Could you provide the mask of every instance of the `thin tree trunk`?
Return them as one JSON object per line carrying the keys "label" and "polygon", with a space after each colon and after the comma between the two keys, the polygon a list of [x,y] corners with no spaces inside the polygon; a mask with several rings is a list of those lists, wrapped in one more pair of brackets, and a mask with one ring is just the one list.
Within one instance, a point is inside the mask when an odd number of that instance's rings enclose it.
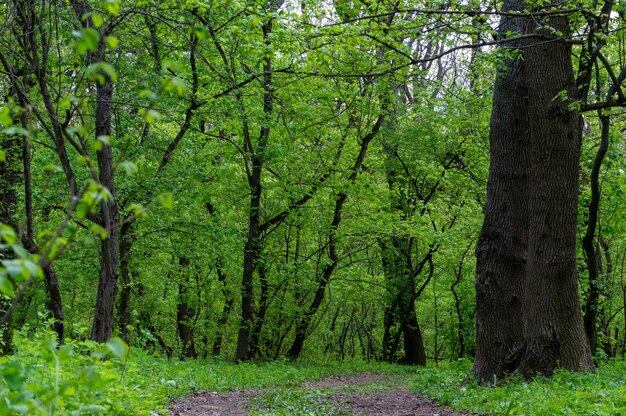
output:
{"label": "thin tree trunk", "polygon": [[[25,233],[22,238],[22,242],[25,248],[32,254],[38,253],[39,249],[36,244],[34,238],[34,217],[32,201],[32,184],[31,161],[31,144],[29,136],[24,135],[22,139],[22,159],[24,186],[24,202],[26,218],[26,228]],[[49,264],[43,268],[44,276],[44,282],[48,296],[46,303],[47,308],[51,314],[54,321],[52,328],[57,334],[58,343],[63,343],[64,339],[64,316],[62,300],[60,288],[57,276],[52,264]],[[21,99],[19,101],[24,108],[22,116],[22,124],[25,129],[30,131],[31,121],[32,114],[25,101]]]}
{"label": "thin tree trunk", "polygon": [[[97,158],[100,182],[108,191],[111,197],[102,201],[99,216],[100,224],[107,233],[107,237],[101,240],[100,267],[100,277],[99,281],[91,339],[98,342],[105,342],[111,337],[114,321],[114,308],[117,290],[118,268],[118,234],[119,210],[114,182],[114,176],[112,148],[110,144],[103,144],[101,150],[97,152]],[[112,131],[111,125],[112,109],[113,84],[110,77],[106,76],[103,85],[98,84],[96,90],[96,127],[95,131],[96,137],[106,136],[110,138]],[[104,51],[105,45],[103,41],[100,47],[102,51],[102,61],[104,58]]]}
{"label": "thin tree trunk", "polygon": [[[97,151],[98,180],[102,186],[108,190],[109,197],[102,200],[100,209],[96,221],[107,234],[101,241],[100,248],[100,273],[91,335],[91,339],[98,342],[105,342],[111,337],[114,321],[114,309],[117,291],[118,267],[118,235],[119,209],[115,185],[112,147],[110,143],[112,136],[112,110],[114,85],[110,75],[100,70],[100,80],[96,82],[95,125],[95,140],[101,141],[101,149]],[[106,63],[106,39],[109,34],[107,25],[103,25],[98,28],[100,40],[96,51],[88,53],[89,64]],[[73,0],[71,3],[77,17],[85,28],[94,28],[90,15],[93,11],[89,3],[84,0]]]}
{"label": "thin tree trunk", "polygon": [[223,267],[220,261],[218,261],[216,267],[218,276],[218,280],[222,285],[222,293],[224,297],[224,303],[220,317],[217,323],[217,332],[212,351],[213,356],[219,356],[221,353],[222,344],[223,340],[225,327],[228,321],[229,316],[234,305],[234,297],[227,288],[226,283],[226,275],[223,269]]}
{"label": "thin tree trunk", "polygon": [[267,276],[267,270],[265,269],[265,265],[260,264],[258,267],[258,272],[260,287],[260,292],[258,312],[251,332],[249,353],[251,358],[257,358],[261,352],[261,334],[262,332],[266,314],[269,307],[269,290]]}
{"label": "thin tree trunk", "polygon": [[[19,230],[16,220],[18,196],[17,186],[23,178],[20,167],[21,151],[21,142],[18,136],[7,136],[0,144],[5,157],[0,163],[0,224],[9,225],[17,235]],[[10,354],[13,350],[13,332],[15,324],[15,317],[8,314],[12,306],[12,300],[4,297],[8,293],[0,293],[0,317],[7,317],[8,321],[0,325],[1,338],[0,343],[2,355]],[[0,250],[0,260],[14,258],[14,252],[9,248],[2,247]]]}
{"label": "thin tree trunk", "polygon": [[129,343],[129,332],[131,320],[131,299],[132,291],[130,271],[129,266],[129,262],[131,255],[133,237],[131,233],[133,229],[134,221],[125,221],[120,228],[120,241],[119,245],[120,265],[119,269],[120,273],[120,296],[118,312],[119,322],[121,337],[126,343]]}
{"label": "thin tree trunk", "polygon": [[463,277],[463,265],[473,243],[473,240],[467,247],[459,262],[458,268],[455,272],[455,280],[451,286],[451,291],[453,294],[455,302],[455,311],[457,315],[457,332],[459,347],[458,358],[462,358],[465,354],[465,350],[464,321],[461,306],[461,299],[459,294],[457,293],[456,288],[461,282]]}
{"label": "thin tree trunk", "polygon": [[[263,112],[265,116],[264,125],[261,130],[257,146],[250,160],[251,168],[248,178],[248,184],[251,192],[250,198],[247,240],[244,249],[244,256],[241,292],[241,318],[237,343],[236,360],[249,360],[250,356],[250,334],[254,320],[254,307],[253,276],[260,253],[260,234],[261,216],[260,218],[262,187],[261,179],[265,160],[263,155],[267,144],[270,132],[269,119],[273,111],[272,59],[269,55],[264,58],[264,74],[262,78],[262,83],[264,91],[263,102]],[[271,18],[263,26],[263,38],[266,45],[271,45],[270,36],[272,30],[273,22]],[[244,120],[244,133],[245,147],[248,151],[253,152],[253,147],[251,142],[246,120]],[[241,101],[241,95],[238,96]]]}
{"label": "thin tree trunk", "polygon": [[595,352],[597,345],[597,326],[598,304],[600,296],[600,289],[598,280],[598,264],[594,241],[595,237],[598,218],[599,206],[601,196],[600,192],[599,175],[601,167],[609,145],[610,117],[600,113],[601,131],[601,141],[593,163],[590,180],[591,192],[591,199],[588,210],[588,220],[586,232],[583,238],[582,243],[589,276],[589,285],[583,318],[585,331],[590,347],[591,353]]}
{"label": "thin tree trunk", "polygon": [[[613,276],[613,264],[609,247],[601,234],[598,238],[599,265],[602,264],[602,257],[601,252],[603,252],[606,266],[603,276],[603,281],[601,285],[602,288],[606,288]],[[614,339],[616,343],[612,343],[610,337],[605,337],[602,347],[608,357],[614,357],[616,354],[618,335],[619,335],[618,328],[615,328],[616,331]],[[611,320],[618,314],[616,313],[610,317],[606,317],[607,313],[605,306],[603,305],[599,312],[599,316],[601,317],[601,324],[604,334],[609,335],[610,333],[610,327],[609,327]],[[601,296],[605,294],[605,290],[601,289]],[[602,273],[601,269],[598,273]]]}
{"label": "thin tree trunk", "polygon": [[[328,248],[329,264],[325,266],[320,277],[314,298],[308,309],[304,312],[296,325],[294,341],[286,356],[292,359],[298,358],[304,345],[304,342],[307,336],[311,320],[319,308],[324,299],[326,288],[339,260],[337,252],[336,232],[341,222],[342,208],[348,196],[347,192],[342,192],[337,197],[329,232],[328,243]],[[369,145],[379,132],[385,118],[386,113],[382,113],[378,117],[370,132],[362,139],[359,153],[350,171],[349,182],[354,184],[363,164]]]}
{"label": "thin tree trunk", "polygon": [[177,326],[179,335],[181,342],[181,358],[197,358],[197,353],[195,348],[194,333],[192,326],[192,324],[194,313],[193,309],[189,307],[187,287],[183,284],[179,284],[179,298],[177,308]]}

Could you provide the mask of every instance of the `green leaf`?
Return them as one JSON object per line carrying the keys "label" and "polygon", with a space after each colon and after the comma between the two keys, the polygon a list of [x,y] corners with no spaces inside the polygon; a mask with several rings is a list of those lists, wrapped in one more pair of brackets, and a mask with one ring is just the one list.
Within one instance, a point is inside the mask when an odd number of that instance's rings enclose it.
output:
{"label": "green leaf", "polygon": [[14,391],[20,390],[24,388],[24,384],[27,379],[26,373],[22,364],[18,362],[10,362],[1,366],[0,367],[0,373],[6,384],[9,390]]}
{"label": "green leaf", "polygon": [[102,26],[104,22],[104,19],[100,14],[96,13],[89,13],[82,17],[85,19],[91,17],[92,22],[94,27],[98,28]]}
{"label": "green leaf", "polygon": [[13,297],[15,293],[13,283],[7,278],[6,274],[0,273],[0,294],[10,297]]}
{"label": "green leaf", "polygon": [[114,337],[107,341],[106,346],[108,349],[116,358],[121,359],[127,354],[128,348],[127,344],[123,340],[118,337]]}
{"label": "green leaf", "polygon": [[7,128],[3,130],[3,134],[9,135],[11,136],[16,135],[20,135],[25,137],[29,137],[30,135],[29,131],[28,130],[21,127],[14,126],[14,127]]}
{"label": "green leaf", "polygon": [[110,14],[115,16],[119,14],[120,8],[120,1],[118,0],[106,0],[105,2],[105,6],[107,10]]}
{"label": "green leaf", "polygon": [[158,97],[157,93],[149,89],[145,89],[140,92],[140,96],[143,98],[146,98],[151,101],[155,101],[159,98]]}
{"label": "green leaf", "polygon": [[78,219],[84,219],[89,213],[91,209],[92,205],[92,204],[87,201],[83,199],[83,200],[79,201],[76,207],[75,212]]}
{"label": "green leaf", "polygon": [[13,123],[13,121],[10,115],[10,109],[8,105],[6,105],[0,108],[0,123],[4,125],[6,127],[10,127]]}
{"label": "green leaf", "polygon": [[164,207],[169,209],[173,208],[173,198],[171,193],[162,193],[157,196],[156,200],[157,204]]}
{"label": "green leaf", "polygon": [[130,204],[126,209],[127,212],[132,212],[135,216],[139,217],[140,216],[145,215],[146,211],[144,207],[138,204]]}
{"label": "green leaf", "polygon": [[107,44],[110,48],[115,49],[119,45],[119,41],[117,37],[113,36],[108,36],[106,39]]}
{"label": "green leaf", "polygon": [[23,278],[25,274],[24,271],[23,265],[21,261],[16,259],[10,259],[6,260],[4,259],[2,263],[5,268],[7,274],[11,277],[15,279],[19,279]]}
{"label": "green leaf", "polygon": [[151,124],[158,120],[161,117],[159,112],[153,109],[146,110],[144,109],[140,109],[139,112],[144,118],[147,122]]}
{"label": "green leaf", "polygon": [[77,39],[76,43],[74,47],[77,52],[82,55],[86,53],[87,51],[96,52],[97,50],[100,39],[100,34],[96,29],[90,28],[85,28],[79,31],[72,31],[73,34]]}
{"label": "green leaf", "polygon": [[121,168],[129,175],[133,175],[137,173],[138,172],[138,168],[136,164],[130,161],[125,161],[119,164],[120,169]]}
{"label": "green leaf", "polygon": [[89,228],[90,232],[98,236],[101,240],[105,240],[108,236],[109,234],[107,230],[101,226],[97,224],[92,224]]}
{"label": "green leaf", "polygon": [[14,230],[9,226],[5,224],[0,224],[0,239],[8,244],[15,244],[17,240],[17,237]]}
{"label": "green leaf", "polygon": [[27,258],[29,257],[29,253],[21,245],[15,244],[11,246],[16,255],[21,258]]}
{"label": "green leaf", "polygon": [[102,151],[102,150],[104,146],[102,142],[103,141],[95,140],[92,143],[92,150],[94,150],[97,152]]}
{"label": "green leaf", "polygon": [[85,75],[89,78],[97,82],[101,85],[106,82],[106,77],[107,75],[112,82],[117,82],[117,74],[115,70],[112,65],[104,62],[98,62],[89,66],[85,72]]}
{"label": "green leaf", "polygon": [[187,89],[187,85],[183,79],[176,77],[172,77],[164,81],[163,88],[168,92],[175,91],[179,95],[183,95]]}
{"label": "green leaf", "polygon": [[26,271],[28,271],[30,278],[42,278],[43,276],[43,270],[36,264],[33,261],[29,260],[23,260],[23,265]]}
{"label": "green leaf", "polygon": [[194,31],[194,33],[197,39],[202,40],[206,39],[209,35],[209,33],[206,27],[202,26],[195,26]]}

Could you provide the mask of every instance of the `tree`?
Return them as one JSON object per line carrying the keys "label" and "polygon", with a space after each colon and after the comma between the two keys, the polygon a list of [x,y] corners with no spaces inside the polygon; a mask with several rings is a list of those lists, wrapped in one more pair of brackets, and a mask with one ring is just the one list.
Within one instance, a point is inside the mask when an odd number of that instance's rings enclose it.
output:
{"label": "tree", "polygon": [[[477,249],[477,354],[473,372],[481,382],[514,371],[526,376],[538,373],[550,374],[557,368],[583,370],[591,368],[590,351],[583,330],[578,294],[576,262],[576,231],[578,200],[578,181],[582,127],[582,117],[571,104],[578,96],[572,66],[571,45],[558,35],[565,37],[569,34],[569,17],[560,15],[535,19],[527,17],[512,18],[504,16],[500,36],[507,34],[507,24],[514,24],[513,31],[527,36],[519,46],[523,47],[523,59],[509,60],[495,87],[491,131],[491,165],[485,221]],[[504,11],[524,11],[523,3],[508,1]]]}
{"label": "tree", "polygon": [[[529,121],[526,115],[527,101],[526,83],[523,77],[524,60],[519,58],[511,48],[520,47],[520,42],[503,46],[504,52],[510,52],[497,75],[494,89],[490,129],[490,167],[483,227],[476,247],[476,355],[473,371],[479,380],[490,380],[494,374],[499,378],[506,372],[514,370],[516,355],[523,348],[524,336],[524,290],[528,232],[528,186],[527,179],[529,164],[527,153],[526,132]],[[526,18],[502,17],[498,36],[503,41],[508,32],[526,33]],[[504,3],[503,12],[521,11],[522,1],[512,0]]]}

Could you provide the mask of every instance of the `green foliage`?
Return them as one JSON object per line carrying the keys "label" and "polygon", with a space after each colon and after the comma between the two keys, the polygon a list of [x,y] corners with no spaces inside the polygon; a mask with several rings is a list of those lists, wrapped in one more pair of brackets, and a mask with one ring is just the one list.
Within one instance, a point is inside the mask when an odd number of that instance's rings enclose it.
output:
{"label": "green foliage", "polygon": [[165,407],[171,398],[180,397],[194,391],[223,391],[283,387],[269,400],[279,404],[292,403],[294,409],[314,409],[313,402],[302,400],[301,395],[285,390],[306,380],[318,380],[334,374],[353,374],[364,371],[375,371],[388,373],[403,372],[405,368],[384,364],[366,363],[357,361],[343,362],[299,362],[249,363],[235,364],[217,360],[209,361],[178,361],[154,357],[134,349],[128,350],[124,342],[114,338],[104,345],[87,341],[81,342],[69,341],[61,347],[57,344],[51,331],[40,330],[33,334],[21,333],[15,337],[16,353],[0,358],[0,413],[7,416],[20,415],[126,415],[131,416],[166,414]]}
{"label": "green foliage", "polygon": [[5,224],[0,223],[0,250],[8,251],[13,253],[13,258],[0,258],[0,299],[4,296],[11,297],[15,296],[15,291],[20,285],[43,276],[43,273],[38,264],[38,256],[29,254],[18,242],[17,236],[12,228]]}
{"label": "green foliage", "polygon": [[514,378],[507,380],[494,380],[498,385],[502,382],[500,387],[481,387],[472,381],[461,387],[460,383],[467,375],[471,369],[471,363],[465,360],[420,370],[412,388],[413,391],[425,394],[443,404],[450,406],[455,409],[483,414],[512,415],[617,415],[626,413],[626,381],[623,376],[626,369],[626,361],[608,361],[601,364],[594,373],[575,373],[560,371],[549,378],[537,378],[527,382]]}

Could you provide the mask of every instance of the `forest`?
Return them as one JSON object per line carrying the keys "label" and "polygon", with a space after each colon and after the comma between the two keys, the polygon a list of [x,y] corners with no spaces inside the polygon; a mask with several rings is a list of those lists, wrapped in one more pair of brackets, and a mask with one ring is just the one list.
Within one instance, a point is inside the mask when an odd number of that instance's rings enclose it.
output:
{"label": "forest", "polygon": [[[626,415],[626,204],[626,116],[626,3],[614,0],[181,0],[5,0],[0,7],[0,415],[401,414],[375,407],[349,408],[338,398],[394,391],[394,403],[432,398],[433,414],[565,414]],[[215,413],[184,413],[182,397],[209,391],[228,405]]]}

